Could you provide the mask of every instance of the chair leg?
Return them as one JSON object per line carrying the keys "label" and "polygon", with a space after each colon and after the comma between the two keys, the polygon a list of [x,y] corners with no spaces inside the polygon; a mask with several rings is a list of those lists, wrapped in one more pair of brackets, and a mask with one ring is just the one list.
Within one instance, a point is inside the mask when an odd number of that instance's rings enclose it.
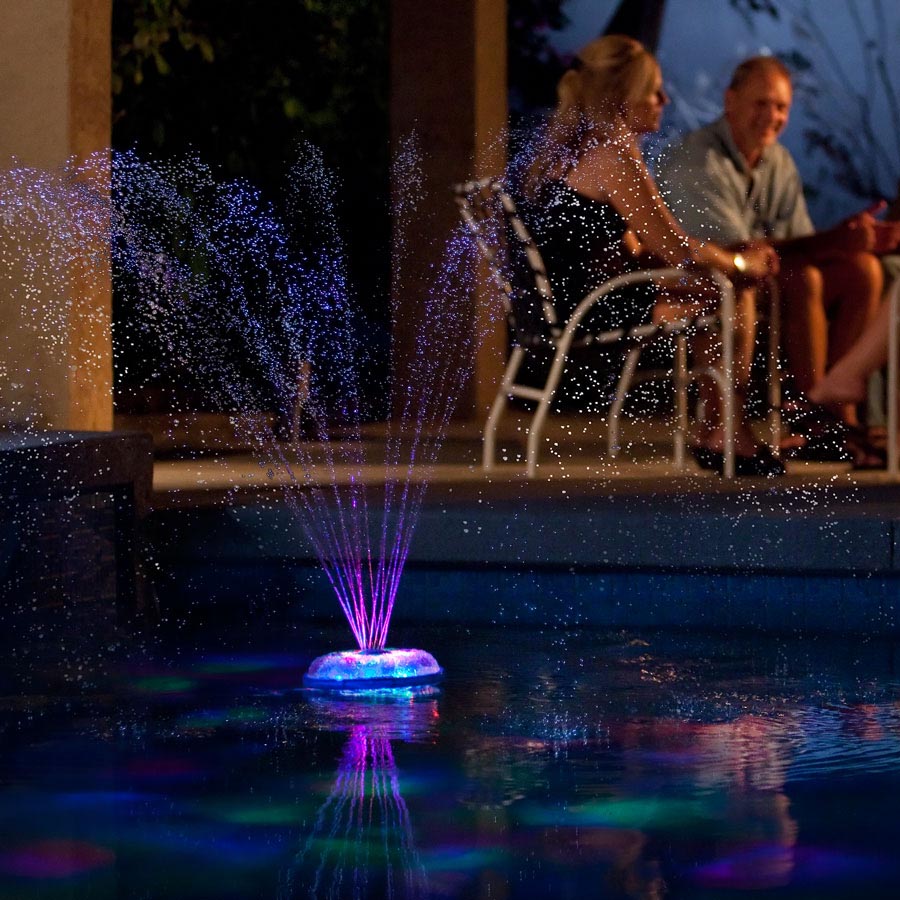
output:
{"label": "chair leg", "polygon": [[782,404],[780,353],[781,342],[780,299],[774,280],[770,280],[768,289],[770,300],[770,307],[767,362],[768,406],[769,444],[773,454],[779,457],[783,427],[781,408]]}
{"label": "chair leg", "polygon": [[609,412],[607,426],[607,454],[609,458],[616,458],[620,449],[619,432],[620,413],[623,407],[625,398],[630,388],[634,373],[642,351],[642,346],[636,346],[629,351],[627,355],[617,382],[615,396]]}
{"label": "chair leg", "polygon": [[525,355],[525,350],[519,346],[515,346],[512,351],[500,386],[491,407],[484,429],[482,464],[483,469],[490,470],[495,465],[495,442],[496,430],[500,419],[508,403],[510,391]]}
{"label": "chair leg", "polygon": [[303,414],[309,400],[312,373],[311,362],[307,360],[300,360],[297,367],[297,379],[293,404],[284,424],[284,437],[292,444],[297,444],[301,438],[301,429]]}
{"label": "chair leg", "polygon": [[888,354],[887,441],[888,453],[887,472],[894,480],[900,476],[900,447],[898,447],[898,400],[900,372],[900,347],[897,342],[900,338],[900,279],[896,279],[891,287],[889,294]]}
{"label": "chair leg", "polygon": [[687,336],[681,332],[676,338],[674,367],[673,374],[675,402],[675,427],[673,445],[673,462],[677,469],[683,469],[685,465],[686,447],[686,441],[688,426],[688,403],[687,390],[690,378],[687,363]]}
{"label": "chair leg", "polygon": [[731,284],[727,283],[722,289],[722,300],[720,306],[722,351],[721,360],[722,420],[724,439],[724,454],[723,477],[730,480],[735,478],[735,427],[736,413],[734,371],[734,329],[735,307],[734,292]]}
{"label": "chair leg", "polygon": [[568,346],[560,344],[557,348],[545,385],[529,428],[527,445],[526,466],[526,474],[528,478],[534,478],[536,471],[539,447],[539,443],[550,405],[557,389],[566,360],[568,350]]}

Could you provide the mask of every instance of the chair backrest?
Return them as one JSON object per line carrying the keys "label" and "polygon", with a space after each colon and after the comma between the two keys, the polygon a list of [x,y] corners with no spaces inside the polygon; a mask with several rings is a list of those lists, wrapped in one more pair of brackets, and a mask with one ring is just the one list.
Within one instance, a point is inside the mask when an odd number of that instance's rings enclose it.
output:
{"label": "chair backrest", "polygon": [[461,216],[474,238],[481,254],[487,263],[492,280],[501,290],[515,343],[537,344],[558,332],[558,322],[551,289],[542,257],[512,198],[498,179],[484,179],[456,185],[454,189]]}

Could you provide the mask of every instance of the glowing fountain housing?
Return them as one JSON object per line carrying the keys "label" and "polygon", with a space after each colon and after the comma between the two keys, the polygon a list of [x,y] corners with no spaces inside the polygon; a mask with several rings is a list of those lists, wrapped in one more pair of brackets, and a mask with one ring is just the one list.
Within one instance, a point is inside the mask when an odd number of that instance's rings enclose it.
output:
{"label": "glowing fountain housing", "polygon": [[[361,428],[368,403],[361,388],[363,346],[358,333],[358,314],[347,285],[348,269],[334,214],[336,186],[317,149],[305,146],[291,172],[287,209],[310,229],[316,252],[293,253],[295,231],[276,219],[258,191],[243,183],[219,183],[214,172],[192,158],[159,166],[143,162],[133,153],[113,155],[111,207],[99,210],[97,233],[113,251],[114,271],[129,294],[135,291],[136,323],[153,331],[167,351],[204,374],[205,388],[216,402],[244,412],[234,416],[234,425],[272,477],[284,473],[284,498],[319,559],[360,650],[330,654],[314,661],[303,681],[312,689],[391,692],[440,680],[443,671],[431,655],[416,649],[384,649],[394,603],[422,501],[457,399],[467,380],[478,337],[470,327],[472,290],[477,282],[472,237],[461,231],[449,240],[442,262],[420,302],[415,352],[395,388],[397,418],[387,432],[384,453],[387,476],[378,502],[369,501],[363,468],[371,464]],[[400,255],[414,225],[409,215],[427,195],[414,146],[409,142],[399,156],[396,181],[403,188],[393,204],[402,226],[396,236]],[[302,413],[310,434],[291,433],[288,441],[258,411],[274,401],[273,409]],[[233,335],[241,336],[262,379],[247,380],[243,354],[234,354]],[[61,207],[77,204],[80,194],[67,195],[71,175],[65,170]],[[256,317],[258,284],[266,284],[264,318]],[[296,360],[304,360],[299,393]],[[445,339],[449,328],[466,341]],[[0,207],[5,201],[0,177]]]}
{"label": "glowing fountain housing", "polygon": [[434,683],[442,678],[444,672],[433,656],[426,651],[415,649],[386,648],[334,652],[314,659],[304,677],[304,687],[330,690],[361,689],[372,689]]}

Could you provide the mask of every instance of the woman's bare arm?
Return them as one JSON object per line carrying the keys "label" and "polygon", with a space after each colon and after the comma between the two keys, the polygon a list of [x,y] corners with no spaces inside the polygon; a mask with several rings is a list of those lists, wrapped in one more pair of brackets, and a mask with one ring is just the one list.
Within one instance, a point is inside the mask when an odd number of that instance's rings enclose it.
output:
{"label": "woman's bare arm", "polygon": [[578,192],[613,205],[637,236],[643,248],[670,265],[693,265],[718,269],[731,276],[743,274],[760,277],[768,273],[772,264],[766,262],[767,252],[759,249],[745,253],[747,266],[742,269],[736,265],[734,253],[712,243],[703,243],[687,235],[662,200],[657,187],[633,142],[611,142],[591,149],[580,160],[578,166],[568,174],[567,183]]}

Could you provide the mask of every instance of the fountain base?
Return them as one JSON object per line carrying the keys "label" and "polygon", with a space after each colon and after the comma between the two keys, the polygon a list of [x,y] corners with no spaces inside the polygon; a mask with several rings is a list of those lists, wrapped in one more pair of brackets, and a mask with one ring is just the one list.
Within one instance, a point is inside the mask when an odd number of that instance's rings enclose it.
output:
{"label": "fountain base", "polygon": [[304,687],[329,690],[364,689],[407,686],[432,683],[441,679],[443,671],[433,656],[425,651],[416,649],[389,648],[381,650],[359,650],[334,652],[317,658],[313,661],[303,679]]}

